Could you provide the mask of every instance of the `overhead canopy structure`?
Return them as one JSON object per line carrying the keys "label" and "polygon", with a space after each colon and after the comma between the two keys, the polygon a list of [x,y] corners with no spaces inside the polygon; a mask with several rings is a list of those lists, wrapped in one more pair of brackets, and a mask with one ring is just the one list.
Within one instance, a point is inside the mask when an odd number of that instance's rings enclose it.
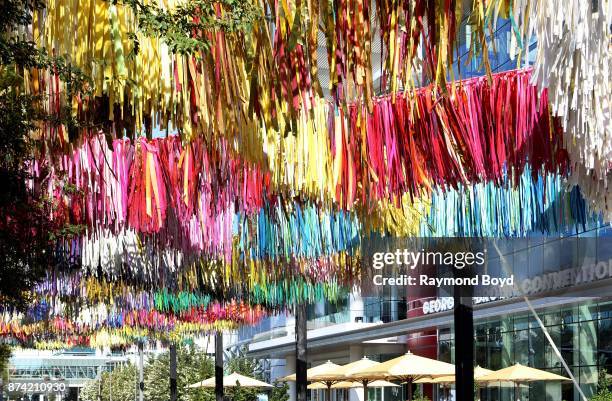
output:
{"label": "overhead canopy structure", "polygon": [[[156,337],[175,342],[195,334],[257,323],[263,315],[278,312],[299,302],[336,299],[357,279],[360,237],[373,231],[397,235],[430,236],[521,236],[535,230],[554,231],[593,220],[592,210],[611,217],[612,146],[609,67],[611,63],[608,29],[612,21],[608,0],[597,2],[596,14],[588,1],[570,0],[576,17],[569,21],[546,2],[473,1],[479,17],[465,19],[473,32],[470,56],[480,54],[486,77],[448,83],[455,61],[462,7],[441,7],[424,0],[400,11],[381,2],[346,0],[347,9],[356,10],[353,18],[302,2],[283,3],[247,1],[206,4],[178,1],[125,2],[52,0],[47,10],[35,8],[28,24],[8,33],[61,56],[62,63],[14,65],[22,81],[18,90],[41,99],[40,109],[48,113],[32,133],[37,145],[28,164],[28,187],[53,204],[53,224],[83,227],[82,231],[53,241],[53,264],[45,281],[32,290],[34,300],[26,312],[3,307],[0,319],[0,336],[29,345],[119,345]],[[533,33],[547,40],[538,40],[535,66],[491,75],[486,32],[498,14],[514,19],[512,43],[521,49]],[[151,32],[150,16],[198,29]],[[318,56],[320,46],[327,56],[327,98],[323,98]],[[581,185],[587,202],[576,188],[567,193],[568,183]],[[177,134],[153,138],[155,128]],[[375,40],[388,50],[371,52]],[[424,369],[402,377],[428,376]],[[419,60],[416,43],[420,43],[426,56]],[[380,55],[380,63],[373,64],[372,53]],[[588,50],[575,56],[574,47]],[[78,86],[69,78],[82,76]],[[420,80],[432,83],[417,89]],[[569,26],[560,34],[554,27]]]}
{"label": "overhead canopy structure", "polygon": [[[259,380],[233,372],[230,374],[223,377],[223,387],[234,387],[238,386],[242,387],[263,388],[269,388],[274,386]],[[211,377],[200,382],[189,385],[188,388],[215,388],[215,377]]]}

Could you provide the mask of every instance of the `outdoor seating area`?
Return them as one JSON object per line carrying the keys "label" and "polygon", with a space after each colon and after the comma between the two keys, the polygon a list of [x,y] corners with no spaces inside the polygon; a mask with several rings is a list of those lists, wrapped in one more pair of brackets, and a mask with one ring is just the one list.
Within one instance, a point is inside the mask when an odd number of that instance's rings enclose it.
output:
{"label": "outdoor seating area", "polygon": [[[455,366],[451,364],[417,356],[409,352],[400,357],[381,363],[364,358],[358,361],[341,366],[330,361],[306,370],[307,381],[311,383],[308,389],[327,389],[327,400],[331,400],[331,391],[335,389],[349,388],[362,386],[366,396],[368,387],[390,387],[402,385],[406,385],[407,391],[407,401],[412,401],[412,385],[427,383],[440,385],[444,399],[450,399],[448,390],[455,381]],[[478,366],[474,367],[474,381],[481,386],[499,386],[510,383],[517,389],[523,383],[542,381],[553,381],[557,382],[570,381],[569,378],[518,364],[496,371],[492,371]],[[279,379],[279,381],[295,381],[297,377],[293,374]],[[515,401],[519,401],[518,392],[515,391]]]}

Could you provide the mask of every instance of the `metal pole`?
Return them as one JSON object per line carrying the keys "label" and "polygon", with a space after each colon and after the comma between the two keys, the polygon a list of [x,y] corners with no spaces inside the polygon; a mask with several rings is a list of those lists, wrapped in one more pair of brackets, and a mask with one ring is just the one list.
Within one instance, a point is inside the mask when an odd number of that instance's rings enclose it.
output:
{"label": "metal pole", "polygon": [[306,303],[301,303],[296,306],[295,321],[296,343],[296,401],[307,401],[307,323]]}
{"label": "metal pole", "polygon": [[407,378],[405,386],[406,392],[406,400],[408,401],[412,401],[413,397],[412,385],[413,383],[413,378],[409,377],[410,378]]}
{"label": "metal pole", "polygon": [[138,387],[139,397],[139,401],[144,401],[144,376],[143,372],[144,366],[144,351],[143,353],[144,343],[141,341],[138,342],[139,365],[139,382]]}
{"label": "metal pole", "polygon": [[113,401],[113,397],[112,390],[113,390],[112,385],[112,373],[114,372],[114,368],[113,367],[113,371],[110,372],[108,378],[109,376],[109,400],[112,401]]}
{"label": "metal pole", "polygon": [[170,361],[170,401],[177,401],[177,366],[176,345],[171,343],[169,351]]}
{"label": "metal pole", "polygon": [[224,372],[223,371],[223,337],[222,332],[217,332],[215,336],[215,397],[216,401],[223,401],[224,394],[223,379]]}
{"label": "metal pole", "polygon": [[[473,303],[473,295],[474,289],[470,284],[463,286],[454,286],[454,329],[455,345],[454,349],[455,359],[456,397],[457,401],[474,401],[474,340]],[[473,276],[473,272],[468,272],[469,269],[453,269],[455,277],[468,277]]]}
{"label": "metal pole", "polygon": [[515,383],[514,388],[514,399],[515,401],[519,401],[518,383]]}

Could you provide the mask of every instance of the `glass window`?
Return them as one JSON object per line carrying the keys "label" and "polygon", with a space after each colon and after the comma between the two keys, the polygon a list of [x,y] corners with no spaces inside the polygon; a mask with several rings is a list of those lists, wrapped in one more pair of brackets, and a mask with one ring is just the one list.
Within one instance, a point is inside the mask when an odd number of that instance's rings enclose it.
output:
{"label": "glass window", "polygon": [[475,357],[475,363],[480,366],[484,367],[489,365],[487,359],[488,353],[487,340],[488,336],[483,334],[476,336],[475,341],[474,347]]}
{"label": "glass window", "polygon": [[515,276],[515,280],[519,282],[526,278],[530,276],[529,271],[529,259],[527,250],[523,250],[518,252],[514,253],[513,264],[513,271]]}
{"label": "glass window", "polygon": [[577,239],[578,247],[578,265],[583,266],[589,266],[596,262],[597,254],[597,241],[595,238],[583,237]]}
{"label": "glass window", "polygon": [[[549,341],[545,338],[545,345],[544,349],[545,359],[545,368],[559,368],[563,366],[552,346]],[[559,348],[561,343],[561,326],[558,325],[556,326],[547,327],[548,332],[554,343],[557,348]]]}
{"label": "glass window", "polygon": [[524,365],[529,365],[530,348],[529,347],[529,330],[522,330],[514,332],[514,363],[520,363]]}
{"label": "glass window", "polygon": [[546,349],[550,347],[549,343],[542,329],[538,328],[532,328],[530,331],[530,346],[529,350],[530,352],[530,366],[540,369],[549,367],[548,362]]}
{"label": "glass window", "polygon": [[579,383],[581,388],[585,394],[587,398],[591,397],[596,393],[597,387],[598,377],[597,366],[583,366],[579,368],[580,373],[579,378]]}
{"label": "glass window", "polygon": [[561,310],[556,308],[553,309],[545,312],[541,314],[540,313],[540,317],[545,326],[553,326],[561,324],[562,321],[561,316]]}
{"label": "glass window", "polygon": [[578,254],[577,249],[577,238],[571,237],[569,238],[563,238],[559,249],[560,253],[559,257],[562,268],[568,268],[577,266],[578,262],[577,257]]}
{"label": "glass window", "polygon": [[486,365],[480,365],[489,369],[496,370],[502,368],[502,347],[503,345],[501,333],[499,331],[495,333],[490,333],[488,337],[488,359]]}
{"label": "glass window", "polygon": [[453,355],[454,352],[453,347],[453,343],[450,339],[446,341],[440,341],[439,344],[438,360],[450,363],[454,360]]}
{"label": "glass window", "polygon": [[612,318],[600,320],[598,326],[598,353],[597,358],[599,366],[605,366],[612,365]]}
{"label": "glass window", "polygon": [[382,388],[368,388],[368,401],[382,401]]}
{"label": "glass window", "polygon": [[577,324],[563,324],[560,326],[561,346],[560,351],[564,360],[565,360],[568,365],[574,365],[574,342],[577,337],[578,332],[578,328]]}
{"label": "glass window", "polygon": [[547,242],[545,246],[543,246],[543,268],[544,272],[558,271],[561,265],[561,249],[562,243],[559,239],[555,239]]}
{"label": "glass window", "polygon": [[543,246],[536,246],[529,249],[528,253],[529,275],[532,277],[540,275],[543,273],[544,266],[543,257]]}
{"label": "glass window", "polygon": [[612,318],[612,303],[601,303],[600,302],[598,311],[599,313],[599,318],[602,319],[608,318]]}

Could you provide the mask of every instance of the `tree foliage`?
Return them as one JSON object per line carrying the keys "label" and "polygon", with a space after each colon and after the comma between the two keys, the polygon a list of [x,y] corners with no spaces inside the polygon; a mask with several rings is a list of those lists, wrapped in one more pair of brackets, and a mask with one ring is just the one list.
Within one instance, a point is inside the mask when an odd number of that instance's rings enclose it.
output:
{"label": "tree foliage", "polygon": [[100,380],[92,380],[86,384],[80,393],[80,398],[85,401],[133,401],[137,392],[138,372],[136,366],[129,364],[128,365],[116,368],[111,372],[103,372]]}
{"label": "tree foliage", "polygon": [[206,52],[210,45],[208,33],[218,30],[229,32],[234,32],[250,30],[254,22],[261,17],[260,10],[254,3],[240,0],[196,0],[183,3],[172,10],[167,10],[152,3],[138,0],[124,0],[124,4],[129,5],[137,15],[139,30],[146,35],[161,38],[173,53],[192,54],[196,52]]}
{"label": "tree foliage", "polygon": [[[258,363],[255,359],[247,357],[245,353],[245,349],[238,349],[237,352],[233,353],[228,361],[226,370],[228,374],[235,372],[243,375],[252,377],[259,380],[263,380]],[[238,386],[236,387],[226,389],[227,396],[234,401],[257,401],[257,396],[261,391],[256,388],[246,388]]]}
{"label": "tree foliage", "polygon": [[611,381],[606,370],[599,371],[598,392],[589,400],[594,401],[612,401],[612,392],[609,387],[612,385]]}
{"label": "tree foliage", "polygon": [[7,367],[10,359],[12,355],[11,349],[9,345],[2,343],[0,343],[0,378],[5,383],[8,379],[8,372]]}
{"label": "tree foliage", "polygon": [[[211,359],[204,353],[191,346],[186,347],[177,347],[177,384],[178,398],[182,401],[214,401],[214,394],[212,390],[199,388],[193,389],[186,388],[189,385],[198,382],[214,375],[214,365]],[[165,352],[149,361],[145,369],[145,397],[147,401],[167,401],[170,393],[170,388],[169,379],[170,375],[169,368],[169,352]]]}
{"label": "tree foliage", "polygon": [[[214,362],[208,355],[193,346],[182,346],[177,348],[177,385],[178,399],[182,401],[215,401],[214,388],[188,388],[189,385],[214,376]],[[130,364],[110,372],[105,372],[101,375],[101,379],[90,380],[81,392],[81,398],[85,401],[97,401],[100,393],[100,401],[111,401],[111,392],[113,401],[133,401],[137,393],[138,371],[136,366]],[[170,393],[169,351],[167,351],[148,360],[144,370],[145,397],[146,401],[167,401]],[[226,364],[225,374],[235,372],[262,380],[258,364],[254,359],[245,357],[243,351],[232,354]],[[225,394],[231,401],[255,401],[261,390],[241,387],[232,388],[225,388]],[[288,387],[285,385],[274,389],[272,393],[274,397],[271,401],[288,401]]]}
{"label": "tree foliage", "polygon": [[[25,92],[23,72],[25,68],[56,68],[65,71],[61,60],[46,55],[44,51],[36,49],[34,43],[19,38],[15,33],[32,21],[32,11],[42,6],[38,0],[4,0],[0,21],[0,187],[0,259],[3,263],[0,269],[0,302],[22,307],[27,299],[27,290],[42,277],[51,260],[51,241],[60,231],[60,219],[52,220],[53,204],[46,196],[39,182],[34,181],[29,167],[38,144],[32,132],[38,128],[42,122],[51,120],[41,107],[42,97]],[[62,77],[70,81],[73,77],[72,72]]]}
{"label": "tree foliage", "polygon": [[281,384],[274,386],[274,387],[271,391],[269,397],[269,401],[288,401],[290,397],[289,392],[289,388],[288,384],[285,382]]}

